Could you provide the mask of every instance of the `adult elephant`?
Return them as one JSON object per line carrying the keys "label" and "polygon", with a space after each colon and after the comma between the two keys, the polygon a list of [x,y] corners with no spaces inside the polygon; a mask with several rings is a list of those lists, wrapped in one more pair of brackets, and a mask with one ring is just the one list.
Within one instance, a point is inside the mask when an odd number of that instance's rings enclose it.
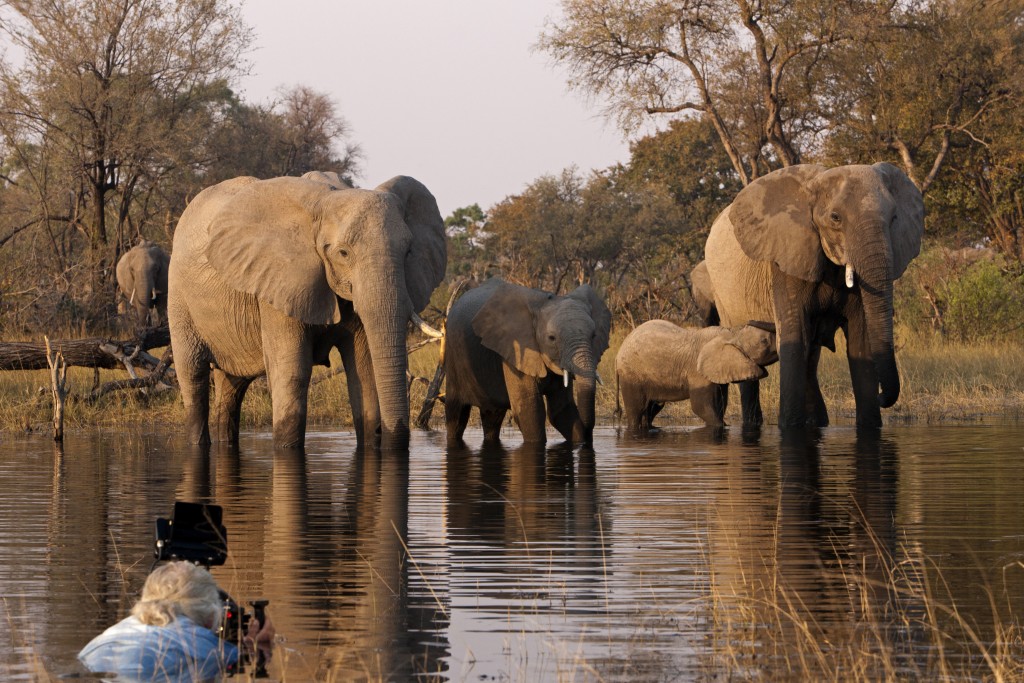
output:
{"label": "adult elephant", "polygon": [[123,254],[118,261],[115,272],[119,290],[129,305],[128,312],[133,316],[136,323],[142,325],[158,325],[166,320],[167,304],[169,256],[161,246],[148,240],[144,240]]}
{"label": "adult elephant", "polygon": [[497,441],[503,419],[509,409],[526,442],[545,443],[545,416],[567,441],[591,445],[595,420],[597,365],[609,342],[611,315],[605,304],[589,285],[582,285],[564,297],[494,278],[461,296],[450,310],[446,323],[445,382],[445,412],[448,443],[461,443],[473,405],[479,408],[486,441]]}
{"label": "adult elephant", "polygon": [[[890,407],[898,398],[900,385],[893,345],[893,282],[920,251],[924,209],[921,193],[901,170],[887,163],[826,168],[819,165],[797,165],[773,172],[746,186],[714,222],[706,244],[706,261],[722,326],[734,326],[752,319],[775,320],[780,360],[779,426],[828,425],[828,415],[816,376],[821,346],[831,347],[835,331],[841,326],[845,331],[858,426],[881,427],[880,407]],[[742,385],[744,423],[761,423],[756,382]]]}
{"label": "adult elephant", "polygon": [[446,270],[445,229],[433,195],[418,180],[400,175],[372,190],[352,189],[335,174],[315,172],[304,176],[259,180],[249,177],[235,178],[203,190],[185,209],[176,229],[170,267],[169,319],[176,366],[186,410],[189,440],[196,443],[209,442],[209,386],[211,366],[216,387],[214,406],[215,439],[237,442],[240,407],[246,388],[255,377],[266,374],[272,395],[274,444],[288,448],[304,444],[308,388],[313,364],[328,364],[331,348],[338,348],[345,368],[355,430],[360,444],[379,432],[383,448],[407,448],[409,435],[406,338],[409,319],[416,319]]}

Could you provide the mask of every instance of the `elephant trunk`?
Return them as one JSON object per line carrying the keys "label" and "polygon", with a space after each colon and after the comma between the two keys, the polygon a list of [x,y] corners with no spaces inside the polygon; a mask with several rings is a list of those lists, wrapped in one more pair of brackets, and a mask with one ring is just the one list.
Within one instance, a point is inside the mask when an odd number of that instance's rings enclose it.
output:
{"label": "elephant trunk", "polygon": [[582,434],[577,434],[577,439],[587,444],[591,443],[596,419],[595,414],[596,382],[597,376],[593,353],[588,344],[581,344],[566,354],[562,361],[562,367],[575,376],[575,398],[582,428]]}
{"label": "elephant trunk", "polygon": [[[409,410],[407,380],[408,361],[406,343],[408,321],[410,317],[411,306],[404,294],[396,298],[395,291],[404,292],[404,280],[398,276],[398,284],[393,277],[377,281],[357,308],[368,341],[380,412],[381,449],[407,449],[409,444]],[[371,422],[363,424],[365,429],[371,429],[375,426]],[[364,437],[372,439],[372,434],[367,433]],[[367,406],[364,411],[373,409]]]}
{"label": "elephant trunk", "polygon": [[[870,352],[880,384],[879,404],[883,407],[890,407],[897,401],[900,391],[900,382],[896,364],[893,337],[893,289],[892,266],[885,247],[887,241],[882,237],[876,241],[884,247],[864,254],[850,253],[859,280]],[[882,225],[874,225],[868,233],[881,234]]]}

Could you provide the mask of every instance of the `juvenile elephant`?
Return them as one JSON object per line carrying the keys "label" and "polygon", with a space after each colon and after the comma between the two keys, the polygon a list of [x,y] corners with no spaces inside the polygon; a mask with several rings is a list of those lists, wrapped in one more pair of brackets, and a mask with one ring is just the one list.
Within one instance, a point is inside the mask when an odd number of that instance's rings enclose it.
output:
{"label": "juvenile elephant", "polygon": [[[780,427],[828,424],[828,415],[816,376],[821,346],[830,347],[836,328],[844,329],[858,426],[881,427],[881,407],[893,406],[901,390],[893,344],[893,284],[919,252],[923,230],[924,207],[921,193],[901,170],[888,163],[827,168],[817,165],[796,165],[767,174],[744,188],[714,222],[704,250],[721,325],[732,326],[748,320],[771,320],[776,323],[780,361]],[[760,423],[762,419],[756,383],[741,384],[744,422]]]}
{"label": "juvenile elephant", "polygon": [[625,338],[616,357],[617,385],[623,401],[623,411],[628,427],[635,431],[651,429],[653,420],[667,402],[689,400],[692,411],[709,426],[722,426],[727,402],[728,383],[759,380],[768,374],[764,368],[778,360],[775,344],[774,324],[755,322],[732,328],[716,326],[700,328],[683,328],[664,320],[652,320],[639,326]]}
{"label": "juvenile elephant", "polygon": [[186,208],[176,229],[170,267],[169,321],[176,366],[186,409],[189,439],[195,443],[209,442],[209,381],[212,366],[216,391],[214,410],[215,439],[237,442],[240,407],[246,388],[256,376],[267,374],[272,400],[275,445],[294,448],[304,443],[308,388],[313,364],[328,364],[331,348],[338,348],[344,364],[357,439],[361,444],[380,433],[382,448],[407,448],[409,435],[406,340],[408,323],[424,306],[446,270],[445,229],[433,195],[416,179],[399,175],[374,190],[352,189],[333,173],[312,172],[303,176],[259,180],[249,177],[235,178],[203,190]]}
{"label": "juvenile elephant", "polygon": [[120,292],[128,302],[130,314],[134,316],[134,323],[141,325],[158,325],[166,320],[167,310],[168,272],[170,257],[161,246],[148,240],[144,240],[123,254],[117,262],[115,274]]}
{"label": "juvenile elephant", "polygon": [[608,346],[611,320],[610,312],[592,288],[584,284],[565,297],[493,279],[464,294],[452,307],[447,320],[445,361],[446,383],[444,405],[449,443],[460,443],[473,406],[479,407],[486,441],[497,441],[506,412],[510,410],[526,442],[545,443],[545,416],[567,441],[591,444],[595,419],[596,369],[601,356]]}

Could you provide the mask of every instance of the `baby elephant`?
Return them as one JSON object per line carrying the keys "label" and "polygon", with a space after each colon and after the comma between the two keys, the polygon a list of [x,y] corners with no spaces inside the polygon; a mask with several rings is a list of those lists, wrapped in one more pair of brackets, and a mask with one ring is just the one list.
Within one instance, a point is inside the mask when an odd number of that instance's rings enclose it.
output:
{"label": "baby elephant", "polygon": [[752,321],[745,325],[729,328],[716,326],[701,328],[683,328],[665,320],[653,320],[639,326],[625,338],[616,357],[616,375],[627,425],[634,430],[648,429],[666,402],[689,399],[692,411],[709,426],[721,426],[728,398],[728,383],[759,379],[768,375],[763,367],[778,361],[773,324]]}
{"label": "baby elephant", "polygon": [[509,409],[526,442],[541,443],[545,442],[545,417],[568,442],[591,444],[595,419],[596,366],[608,345],[611,314],[594,290],[584,284],[564,297],[494,279],[466,293],[451,307],[446,324],[446,347],[444,359],[446,382],[444,403],[449,443],[460,443],[473,406],[479,407],[485,441],[496,442],[506,413]]}

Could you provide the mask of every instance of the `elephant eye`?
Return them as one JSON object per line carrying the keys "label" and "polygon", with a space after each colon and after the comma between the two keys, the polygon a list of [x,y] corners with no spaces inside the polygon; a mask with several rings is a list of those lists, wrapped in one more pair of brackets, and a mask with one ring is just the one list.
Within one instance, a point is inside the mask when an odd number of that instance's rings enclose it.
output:
{"label": "elephant eye", "polygon": [[551,334],[548,335],[548,340],[552,342],[556,341],[556,339],[555,335]]}
{"label": "elephant eye", "polygon": [[345,248],[343,247],[338,249],[338,254],[343,258],[347,258],[349,255],[349,251]]}
{"label": "elephant eye", "polygon": [[830,215],[830,219],[835,223],[837,223],[841,222],[841,218],[838,212],[833,211]]}

